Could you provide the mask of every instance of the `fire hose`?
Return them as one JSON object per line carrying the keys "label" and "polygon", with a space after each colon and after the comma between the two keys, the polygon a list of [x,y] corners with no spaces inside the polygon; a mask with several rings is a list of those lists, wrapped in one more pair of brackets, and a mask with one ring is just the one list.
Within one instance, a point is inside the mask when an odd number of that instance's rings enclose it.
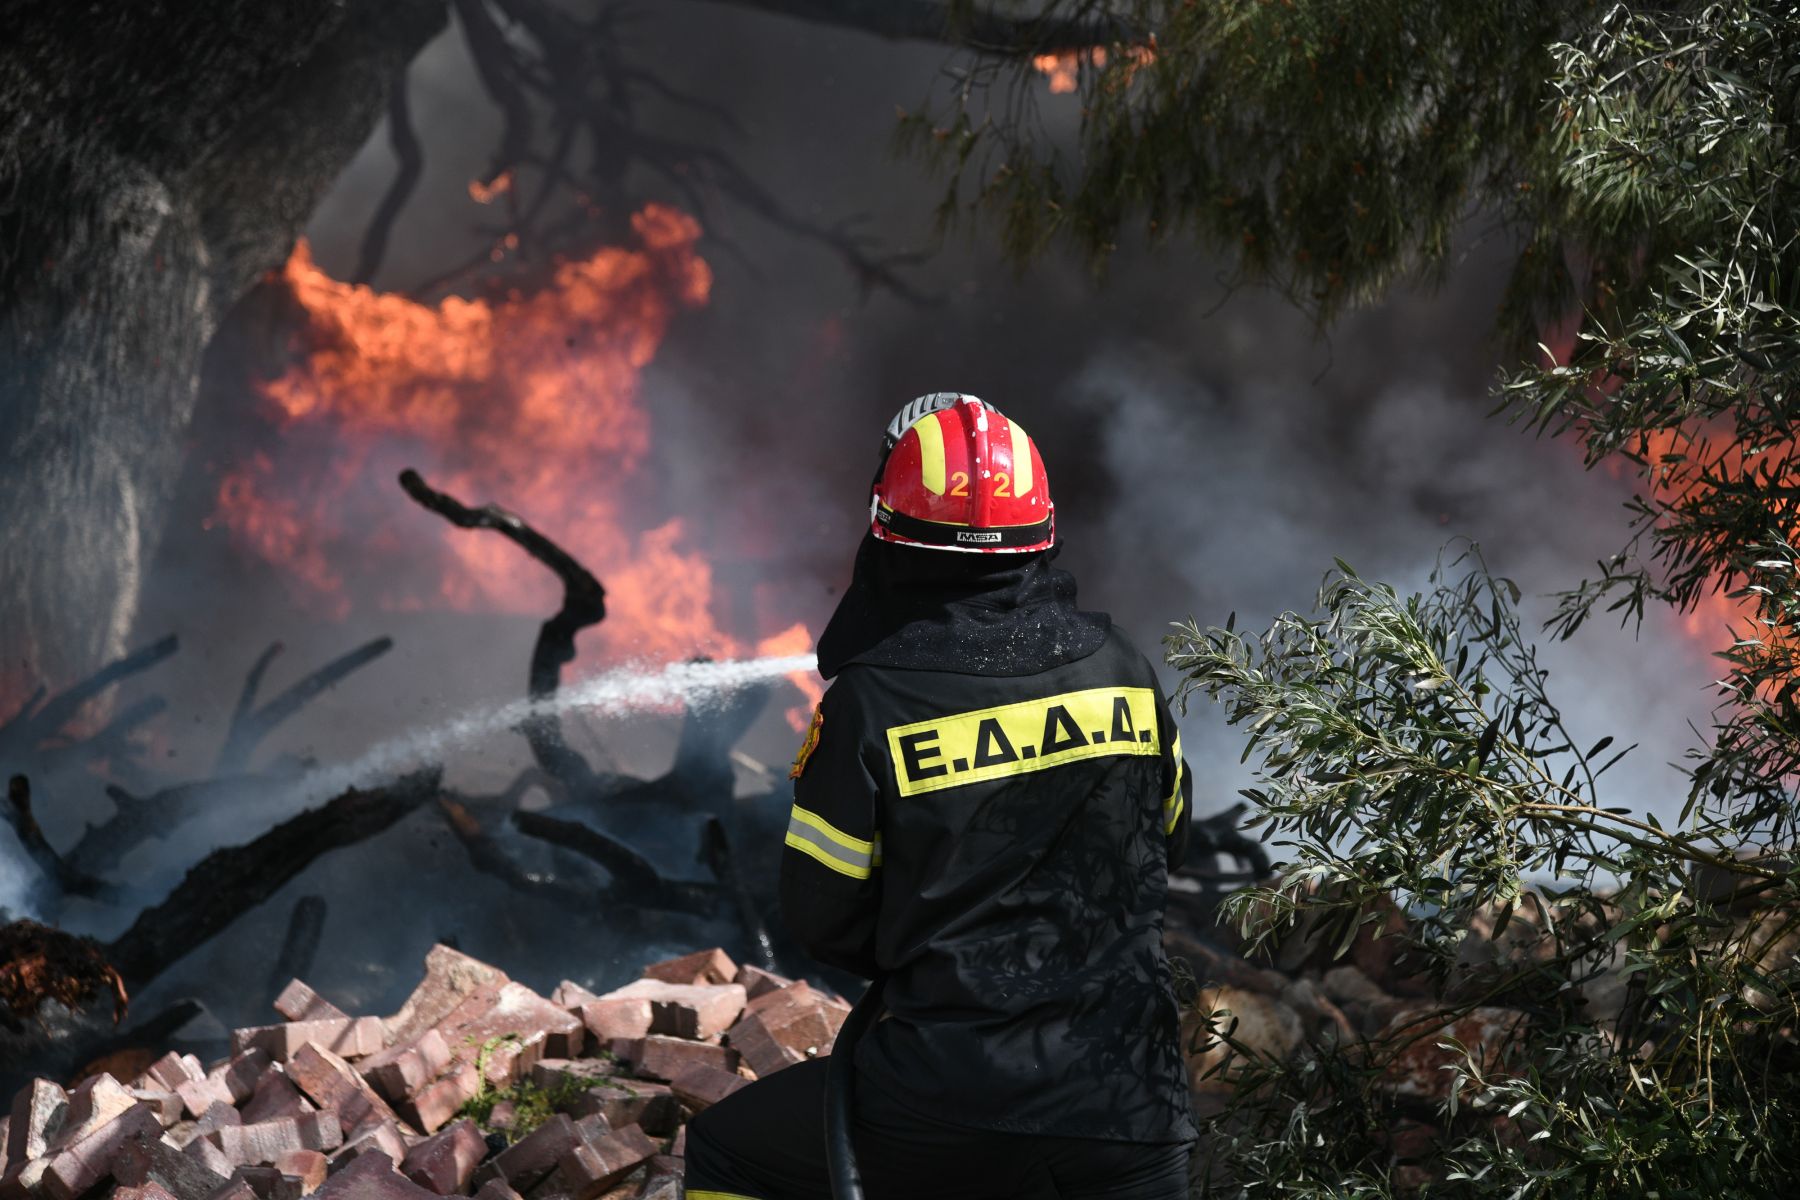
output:
{"label": "fire hose", "polygon": [[864,1196],[860,1174],[855,1158],[851,1134],[854,1106],[854,1060],[856,1047],[882,1011],[883,977],[877,977],[870,984],[840,1028],[828,1063],[825,1121],[827,1163],[833,1200],[863,1200]]}

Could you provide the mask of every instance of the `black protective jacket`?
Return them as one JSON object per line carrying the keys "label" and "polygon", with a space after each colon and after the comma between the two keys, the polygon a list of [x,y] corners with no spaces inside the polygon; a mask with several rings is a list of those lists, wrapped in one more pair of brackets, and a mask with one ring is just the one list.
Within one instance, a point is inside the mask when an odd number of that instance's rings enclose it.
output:
{"label": "black protective jacket", "polygon": [[1145,1142],[1177,1142],[1194,1137],[1162,925],[1169,867],[1179,863],[1188,837],[1190,781],[1154,670],[1103,615],[1076,612],[1072,582],[1047,556],[948,556],[869,543],[859,556],[858,579],[820,644],[821,670],[834,677],[796,764],[795,797],[782,868],[782,911],[792,933],[817,959],[867,977],[885,975],[887,1013],[857,1050],[858,1081],[933,1119],[993,1130]]}

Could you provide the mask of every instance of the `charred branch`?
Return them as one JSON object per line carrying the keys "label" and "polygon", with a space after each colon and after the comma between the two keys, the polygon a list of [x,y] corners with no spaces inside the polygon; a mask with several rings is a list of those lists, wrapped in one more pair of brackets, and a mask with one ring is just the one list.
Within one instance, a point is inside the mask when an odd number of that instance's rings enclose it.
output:
{"label": "charred branch", "polygon": [[140,987],[269,897],[325,853],[372,838],[405,817],[437,792],[440,773],[436,768],[417,772],[378,790],[351,789],[323,806],[300,813],[247,844],[217,850],[195,865],[163,903],[144,910],[129,929],[107,947],[107,958],[130,987]]}
{"label": "charred branch", "polygon": [[1061,50],[1081,49],[1132,39],[1133,33],[1126,23],[1105,13],[1105,3],[1067,4],[1068,14],[1016,18],[995,12],[991,6],[978,7],[926,0],[709,0],[815,23],[850,29],[894,40],[910,40],[949,44],[1003,57],[1018,57]]}
{"label": "charred branch", "polygon": [[251,711],[262,675],[275,654],[279,652],[279,644],[270,647],[252,668],[214,771],[220,774],[244,770],[257,745],[275,729],[323,692],[357,670],[387,653],[393,646],[392,639],[384,636],[373,640],[330,662],[296,683],[262,707]]}
{"label": "charred branch", "polygon": [[[527,694],[534,700],[553,696],[560,683],[561,669],[575,658],[574,636],[581,630],[605,619],[605,588],[583,565],[559,545],[509,511],[493,503],[473,509],[445,493],[432,489],[414,469],[402,471],[399,484],[415,502],[461,528],[495,530],[510,540],[557,575],[564,588],[561,608],[542,625],[530,659]],[[521,728],[539,766],[576,794],[589,794],[598,786],[591,768],[566,742],[558,718],[548,713],[529,718]]]}
{"label": "charred branch", "polygon": [[15,714],[0,726],[0,762],[22,762],[61,737],[68,744],[79,740],[64,735],[64,726],[78,714],[82,707],[114,684],[147,670],[175,654],[179,647],[178,639],[171,635],[115,661],[45,702],[45,689],[40,687]]}
{"label": "charred branch", "polygon": [[647,859],[621,842],[585,824],[521,810],[511,818],[521,832],[577,852],[602,866],[614,878],[611,890],[618,899],[645,906],[698,915],[714,913],[719,899],[716,887],[702,883],[666,880]]}
{"label": "charred branch", "polygon": [[13,775],[8,782],[6,815],[21,844],[47,878],[53,881],[63,894],[98,897],[111,893],[110,886],[80,871],[60,856],[49,843],[33,815],[29,779],[23,775]]}
{"label": "charred branch", "polygon": [[228,803],[256,787],[267,786],[270,781],[252,776],[228,776],[175,785],[141,797],[117,785],[107,785],[104,790],[115,806],[115,813],[100,825],[89,825],[67,856],[81,870],[96,874],[110,873],[133,848],[145,841],[166,836],[195,813],[215,805]]}
{"label": "charred branch", "polygon": [[498,880],[515,892],[545,898],[573,909],[583,909],[591,906],[597,897],[594,888],[574,885],[557,879],[540,877],[526,871],[499,846],[492,835],[466,804],[446,796],[439,796],[438,806],[447,824],[464,848],[474,870]]}
{"label": "charred branch", "polygon": [[309,975],[321,941],[329,905],[322,896],[313,894],[300,897],[291,911],[282,946],[269,975],[266,991],[272,1002],[290,980]]}

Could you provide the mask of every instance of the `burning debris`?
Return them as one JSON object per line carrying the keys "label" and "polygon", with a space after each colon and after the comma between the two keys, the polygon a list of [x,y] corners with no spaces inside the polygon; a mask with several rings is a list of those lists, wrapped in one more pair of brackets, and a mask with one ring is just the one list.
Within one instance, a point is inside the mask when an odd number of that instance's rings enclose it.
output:
{"label": "burning debris", "polygon": [[718,948],[650,965],[639,981],[600,996],[566,981],[547,999],[486,964],[440,944],[427,955],[425,976],[397,1012],[386,1018],[348,1015],[296,978],[273,1003],[282,1022],[232,1032],[230,1053],[209,1064],[176,1052],[143,1064],[125,1081],[103,1070],[77,1079],[69,1090],[43,1078],[21,1089],[0,1126],[0,1193],[12,1200],[75,1200],[112,1182],[112,1200],[368,1200],[423,1200],[429,1196],[474,1194],[485,1200],[673,1200],[680,1193],[685,1120],[753,1080],[829,1051],[850,1006],[835,995],[732,960]]}

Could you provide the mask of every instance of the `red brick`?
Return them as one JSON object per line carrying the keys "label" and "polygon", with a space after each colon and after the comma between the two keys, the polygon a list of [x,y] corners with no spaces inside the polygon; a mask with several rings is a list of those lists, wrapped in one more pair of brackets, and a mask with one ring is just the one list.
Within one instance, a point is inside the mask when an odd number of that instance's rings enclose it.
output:
{"label": "red brick", "polygon": [[227,1094],[227,1102],[240,1105],[253,1094],[257,1082],[274,1060],[265,1050],[252,1049],[234,1055],[207,1073],[207,1078],[218,1082]]}
{"label": "red brick", "polygon": [[652,1021],[652,1008],[649,999],[640,995],[627,997],[602,998],[582,1004],[579,1011],[583,1023],[598,1041],[604,1044],[617,1039],[642,1037],[650,1032]]}
{"label": "red brick", "polygon": [[112,1193],[113,1200],[179,1200],[174,1195],[153,1180],[139,1185],[123,1186],[115,1189]]}
{"label": "red brick", "polygon": [[420,1142],[409,1151],[401,1166],[402,1173],[414,1182],[440,1195],[448,1195],[465,1192],[476,1169],[488,1153],[485,1139],[472,1120],[464,1119],[451,1124],[435,1135]]}
{"label": "red brick", "polygon": [[475,1191],[475,1200],[523,1200],[519,1193],[508,1184],[504,1178],[495,1176]]}
{"label": "red brick", "polygon": [[182,1150],[183,1154],[222,1179],[229,1177],[232,1172],[234,1165],[223,1153],[214,1142],[205,1136],[200,1136],[189,1142]]}
{"label": "red brick", "polygon": [[745,990],[738,984],[708,985],[683,985],[654,980],[641,980],[604,998],[642,997],[651,1003],[651,1023],[649,1032],[704,1040],[717,1036],[738,1019],[746,1005]]}
{"label": "red brick", "polygon": [[371,1121],[396,1121],[396,1114],[380,1097],[358,1071],[345,1060],[328,1050],[309,1045],[301,1048],[286,1066],[286,1075],[319,1107],[335,1110],[346,1131],[356,1130]]}
{"label": "red brick", "polygon": [[508,979],[504,972],[441,944],[432,947],[425,960],[426,974],[400,1010],[386,1020],[389,1046],[403,1045],[412,1041],[447,1017],[465,1001],[471,993],[483,988],[496,992]]}
{"label": "red brick", "polygon": [[584,1004],[598,998],[596,994],[581,985],[569,980],[563,980],[550,996],[550,1001],[566,1011],[574,1012]]}
{"label": "red brick", "polygon": [[306,1195],[318,1189],[328,1176],[328,1163],[323,1153],[315,1150],[301,1149],[286,1152],[277,1158],[275,1167],[286,1178],[296,1181],[297,1186],[292,1189],[293,1195]]}
{"label": "red brick", "polygon": [[205,1200],[226,1183],[226,1174],[213,1170],[195,1158],[176,1149],[163,1140],[146,1137],[133,1137],[115,1154],[112,1163],[113,1176],[126,1186],[159,1185],[179,1200]]}
{"label": "red brick", "polygon": [[113,1158],[131,1137],[142,1135],[153,1138],[161,1135],[161,1125],[153,1106],[137,1104],[96,1126],[90,1126],[85,1133],[64,1143],[64,1148],[55,1153],[42,1179],[43,1191],[54,1200],[72,1200],[109,1175]]}
{"label": "red brick", "polygon": [[756,967],[747,965],[740,967],[737,977],[733,981],[744,987],[748,998],[753,999],[766,993],[790,987],[794,981]]}
{"label": "red brick", "polygon": [[432,1133],[454,1117],[463,1105],[481,1092],[479,1077],[474,1063],[464,1063],[440,1079],[420,1089],[415,1095],[399,1104],[399,1112],[416,1128],[426,1133]]}
{"label": "red brick", "polygon": [[216,1105],[234,1106],[237,1102],[224,1079],[209,1076],[201,1080],[182,1083],[175,1089],[183,1101],[184,1111],[189,1117],[198,1118]]}
{"label": "red brick", "polygon": [[263,1073],[250,1100],[241,1107],[242,1124],[258,1124],[286,1117],[296,1117],[315,1110],[314,1106],[304,1098],[291,1080],[281,1070],[273,1069]]}
{"label": "red brick", "polygon": [[248,1185],[259,1200],[274,1200],[282,1178],[281,1172],[272,1165],[240,1165],[234,1169],[233,1180],[242,1182]]}
{"label": "red brick", "polygon": [[580,1055],[586,1044],[587,1032],[579,1018],[521,984],[509,983],[502,988],[493,1011],[492,1020],[507,1027],[505,1031],[520,1034],[529,1040],[532,1034],[542,1032],[544,1040],[543,1056],[570,1058]]}
{"label": "red brick", "polygon": [[156,1111],[160,1122],[165,1130],[181,1119],[184,1109],[184,1103],[179,1095],[172,1091],[131,1087],[127,1091],[137,1102],[150,1104]]}
{"label": "red brick", "polygon": [[233,1030],[232,1045],[234,1052],[241,1053],[254,1048],[264,1049],[274,1060],[284,1062],[306,1044],[314,1044],[348,1058],[362,1057],[382,1050],[385,1038],[384,1026],[379,1018],[365,1017],[301,1021]]}
{"label": "red brick", "polygon": [[717,1103],[750,1082],[735,1072],[704,1066],[695,1066],[683,1072],[673,1080],[670,1086],[674,1094],[692,1111],[697,1113]]}
{"label": "red brick", "polygon": [[632,1059],[636,1073],[647,1078],[666,1082],[694,1066],[709,1066],[726,1071],[735,1071],[740,1057],[736,1051],[727,1047],[665,1036],[651,1035],[640,1040],[635,1047]]}
{"label": "red brick", "polygon": [[330,1175],[314,1195],[320,1200],[435,1200],[435,1194],[410,1181],[396,1171],[392,1160],[382,1152],[372,1151],[361,1155],[340,1170]]}
{"label": "red brick", "polygon": [[195,1123],[195,1136],[201,1136],[215,1129],[228,1125],[240,1125],[244,1123],[240,1111],[227,1103],[220,1102],[212,1105]]}
{"label": "red brick", "polygon": [[571,1114],[579,1118],[595,1115],[603,1117],[610,1128],[621,1128],[635,1124],[654,1135],[664,1136],[675,1130],[680,1119],[680,1106],[668,1085],[634,1080],[589,1088],[574,1100],[570,1107]]}
{"label": "red brick", "polygon": [[527,1192],[554,1169],[564,1155],[583,1141],[568,1115],[558,1114],[482,1166],[476,1177],[482,1183],[496,1176],[504,1178],[509,1185],[521,1192]]}
{"label": "red brick", "polygon": [[633,1200],[680,1200],[684,1194],[682,1177],[678,1175],[652,1175],[647,1178],[643,1188]]}
{"label": "red brick", "polygon": [[575,1145],[559,1162],[558,1167],[572,1200],[594,1200],[656,1154],[658,1146],[637,1127],[627,1126],[586,1143]]}
{"label": "red brick", "polygon": [[5,1170],[10,1171],[47,1154],[52,1140],[68,1118],[68,1094],[53,1081],[34,1078],[16,1094],[9,1119],[9,1135]]}
{"label": "red brick", "polygon": [[375,1058],[365,1062],[360,1069],[365,1078],[390,1101],[399,1103],[445,1073],[452,1061],[451,1051],[443,1036],[435,1029],[428,1029],[413,1041],[403,1046],[391,1047]]}
{"label": "red brick", "polygon": [[734,981],[738,973],[738,967],[722,949],[717,947],[652,964],[644,969],[643,978],[679,984],[722,984]]}
{"label": "red brick", "polygon": [[332,1170],[339,1170],[353,1160],[367,1153],[381,1153],[394,1162],[403,1161],[409,1149],[397,1122],[381,1122],[362,1128],[354,1137],[347,1139],[344,1145],[332,1160]]}
{"label": "red brick", "polygon": [[332,1019],[348,1019],[349,1015],[317,994],[312,988],[300,979],[296,978],[289,981],[273,1003],[274,1009],[287,1021],[306,1021]]}
{"label": "red brick", "polygon": [[546,1058],[532,1065],[529,1078],[535,1087],[548,1090],[570,1085],[594,1085],[603,1083],[617,1073],[614,1065],[604,1059],[558,1059]]}
{"label": "red brick", "polygon": [[254,1124],[222,1127],[206,1135],[233,1165],[271,1165],[282,1153],[296,1149],[331,1150],[342,1144],[342,1130],[336,1114],[329,1112],[313,1112],[301,1116]]}
{"label": "red brick", "polygon": [[181,1083],[204,1078],[205,1073],[193,1057],[171,1052],[152,1064],[139,1079],[138,1086],[148,1089],[174,1091]]}
{"label": "red brick", "polygon": [[242,1179],[231,1179],[225,1188],[215,1194],[209,1200],[259,1200],[249,1183]]}
{"label": "red brick", "polygon": [[792,1064],[829,1053],[848,1009],[802,983],[777,992],[766,993],[752,1001],[744,1017],[726,1032],[725,1041],[741,1053],[760,1079]]}
{"label": "red brick", "polygon": [[124,1086],[109,1074],[102,1073],[86,1078],[68,1093],[67,1111],[61,1126],[49,1143],[53,1152],[83,1139],[92,1133],[106,1126],[139,1103]]}

